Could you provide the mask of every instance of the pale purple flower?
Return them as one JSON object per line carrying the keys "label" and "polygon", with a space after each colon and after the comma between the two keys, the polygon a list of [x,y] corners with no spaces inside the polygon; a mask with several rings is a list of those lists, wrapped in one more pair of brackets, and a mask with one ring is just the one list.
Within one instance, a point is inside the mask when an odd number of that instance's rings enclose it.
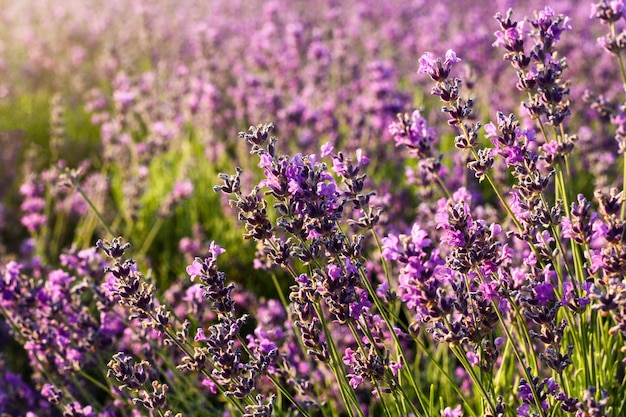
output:
{"label": "pale purple flower", "polygon": [[327,142],[321,146],[321,157],[326,157],[332,155],[333,150],[333,146],[331,142]]}
{"label": "pale purple flower", "polygon": [[534,289],[535,294],[534,299],[538,302],[543,306],[545,306],[551,301],[555,298],[553,285],[550,283],[544,282],[546,283],[540,283],[535,286]]}
{"label": "pale purple flower", "polygon": [[523,21],[518,23],[516,27],[509,28],[504,31],[505,32],[497,30],[494,34],[496,38],[496,41],[492,43],[492,47],[497,47],[501,46],[508,49],[510,44],[523,40]]}
{"label": "pale purple flower", "polygon": [[204,332],[204,330],[202,327],[198,327],[196,334],[195,338],[194,336],[194,341],[197,342],[206,342],[208,339]]}
{"label": "pale purple flower", "polygon": [[596,3],[592,3],[591,7],[590,18],[600,18],[602,23],[605,23],[605,21],[612,22],[619,20],[622,16],[625,8],[625,4],[624,0],[614,0],[608,1],[602,0]]}
{"label": "pale purple flower", "polygon": [[461,61],[453,50],[449,49],[445,54],[445,58],[442,63],[441,58],[436,58],[433,53],[427,52],[422,55],[419,60],[420,67],[419,65],[418,73],[424,73],[430,76],[435,81],[439,82],[448,78],[452,65],[453,64]]}
{"label": "pale purple flower", "polygon": [[521,405],[516,409],[518,417],[529,417],[530,405],[526,403],[525,403]]}
{"label": "pale purple flower", "polygon": [[411,232],[411,242],[414,246],[416,248],[421,250],[430,246],[431,244],[431,239],[428,238],[428,233],[421,228],[419,224],[415,223],[412,227]]}
{"label": "pale purple flower", "polygon": [[352,319],[357,320],[364,314],[368,311],[372,304],[368,299],[368,295],[367,292],[360,292],[359,298],[357,302],[350,303],[349,310],[349,314]]}
{"label": "pale purple flower", "polygon": [[498,289],[499,285],[495,280],[490,282],[484,282],[480,283],[479,288],[482,293],[483,297],[490,302],[494,301],[499,299]]}
{"label": "pale purple flower", "polygon": [[461,405],[457,405],[454,409],[447,407],[440,411],[442,417],[463,417],[463,414]]}
{"label": "pale purple flower", "polygon": [[218,391],[217,386],[210,378],[204,378],[201,383],[202,385],[203,386],[209,389],[209,391],[213,394],[217,394]]}
{"label": "pale purple flower", "polygon": [[480,359],[479,355],[474,352],[470,351],[466,353],[466,356],[471,366],[478,366],[480,363]]}
{"label": "pale purple flower", "polygon": [[214,261],[218,256],[226,252],[226,250],[225,249],[221,247],[213,241],[212,240],[209,246],[209,252]]}
{"label": "pale purple flower", "polygon": [[173,195],[175,199],[180,200],[188,198],[192,196],[194,189],[193,183],[189,180],[182,181],[178,181],[174,184],[173,191]]}
{"label": "pale purple flower", "polygon": [[203,265],[202,261],[198,258],[196,258],[191,265],[187,266],[186,269],[187,274],[191,277],[191,281],[193,282],[194,281],[196,277],[202,276],[203,272]]}

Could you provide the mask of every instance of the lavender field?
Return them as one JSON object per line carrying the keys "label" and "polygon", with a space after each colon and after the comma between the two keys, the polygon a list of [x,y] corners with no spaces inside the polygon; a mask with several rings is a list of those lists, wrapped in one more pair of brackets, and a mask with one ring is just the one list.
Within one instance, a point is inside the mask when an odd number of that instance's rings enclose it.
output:
{"label": "lavender field", "polygon": [[312,1],[213,0],[22,0],[0,4],[0,416],[113,416],[326,417],[626,417],[626,67],[626,1],[526,1],[326,0]]}

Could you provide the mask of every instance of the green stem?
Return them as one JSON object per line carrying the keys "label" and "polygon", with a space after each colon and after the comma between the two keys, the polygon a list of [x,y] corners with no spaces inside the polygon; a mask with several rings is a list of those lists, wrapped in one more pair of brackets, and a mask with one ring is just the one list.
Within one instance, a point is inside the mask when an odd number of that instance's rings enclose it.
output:
{"label": "green stem", "polygon": [[482,394],[484,401],[486,401],[491,409],[492,412],[495,412],[496,408],[495,404],[492,397],[485,387],[480,379],[467,359],[465,351],[458,345],[453,347],[451,346],[450,348],[464,368],[468,373],[474,384],[478,387]]}
{"label": "green stem", "polygon": [[148,235],[145,239],[138,253],[138,258],[140,259],[144,257],[157,236],[159,231],[165,221],[162,217],[158,217],[151,229]]}
{"label": "green stem", "polygon": [[[401,359],[403,364],[407,364],[409,363],[404,352],[401,348],[400,341],[394,329],[394,326],[387,314],[388,310],[385,309],[377,295],[368,278],[362,268],[358,268],[363,282],[369,294],[381,316],[385,322],[393,339],[397,352]],[[426,403],[423,392],[418,389],[412,373],[408,372],[409,379],[410,383],[423,410],[426,410]]]}
{"label": "green stem", "polygon": [[80,194],[90,207],[108,233],[111,237],[115,237],[116,235],[111,229],[100,212],[96,207],[90,198],[85,194],[80,186],[76,184],[76,191]]}
{"label": "green stem", "polygon": [[[214,383],[220,393],[235,407],[243,414],[245,413],[244,407],[237,401],[231,396],[223,394],[225,391],[222,386],[218,383],[210,372],[206,368],[202,368],[200,372]],[[194,356],[191,350],[188,349],[184,344],[180,342],[176,334],[173,333],[170,328],[165,328],[163,331],[174,344],[180,349],[182,353],[191,358],[195,357]],[[152,313],[153,312],[145,312],[151,320],[156,321],[156,319]],[[207,357],[209,364],[213,365],[212,361]],[[250,404],[254,403],[248,398],[247,399]]]}
{"label": "green stem", "polygon": [[[543,409],[539,401],[535,386],[532,382],[533,378],[528,369],[524,364],[521,354],[515,344],[512,344],[513,351],[520,365],[523,369],[529,385],[533,394],[533,398],[537,407],[541,414],[541,416],[546,417]],[[493,303],[494,309],[505,332],[507,336],[511,340],[513,340],[513,337],[497,306],[494,301]],[[525,327],[523,323],[521,327]]]}
{"label": "green stem", "polygon": [[[621,50],[616,55],[618,65],[622,80],[623,87],[626,92],[626,70],[621,55]],[[622,160],[623,164],[623,168],[622,179],[623,180],[622,187],[623,193],[626,194],[626,154],[624,154]],[[617,39],[616,27],[614,22],[610,22],[610,30],[613,37]],[[623,221],[626,217],[626,201],[622,202],[621,214],[621,218]]]}
{"label": "green stem", "polygon": [[[507,296],[507,300],[512,307],[515,313],[516,317],[520,324],[520,326],[516,329],[522,334],[523,338],[524,347],[526,351],[525,353],[531,362],[530,365],[533,370],[533,372],[538,373],[538,362],[535,350],[533,346],[531,337],[527,327],[524,323],[524,318],[514,300],[509,296]],[[505,323],[502,321],[503,327]]]}
{"label": "green stem", "polygon": [[340,389],[343,400],[350,415],[354,416],[353,407],[356,408],[357,412],[360,417],[365,417],[353,389],[349,385],[343,364],[339,356],[331,334],[330,333],[320,304],[318,302],[313,305],[316,311],[322,327],[330,353],[331,360],[333,364],[332,369]]}

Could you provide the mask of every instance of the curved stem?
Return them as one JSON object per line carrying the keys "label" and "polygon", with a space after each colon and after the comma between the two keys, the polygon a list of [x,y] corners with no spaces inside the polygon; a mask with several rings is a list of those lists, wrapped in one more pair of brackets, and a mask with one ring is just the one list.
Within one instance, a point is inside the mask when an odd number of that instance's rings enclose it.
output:
{"label": "curved stem", "polygon": [[80,194],[90,207],[103,226],[110,235],[112,237],[116,237],[116,234],[112,230],[100,212],[95,206],[91,199],[85,194],[80,186],[76,184],[76,191]]}

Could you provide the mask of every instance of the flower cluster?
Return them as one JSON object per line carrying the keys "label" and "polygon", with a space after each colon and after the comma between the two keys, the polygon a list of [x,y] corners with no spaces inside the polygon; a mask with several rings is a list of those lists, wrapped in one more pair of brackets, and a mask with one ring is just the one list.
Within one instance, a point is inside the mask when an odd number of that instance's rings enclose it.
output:
{"label": "flower cluster", "polygon": [[34,232],[46,224],[47,218],[43,213],[46,205],[43,194],[44,188],[42,184],[37,183],[34,179],[30,179],[29,181],[24,183],[20,188],[20,193],[25,198],[20,207],[23,213],[21,222],[31,233]]}
{"label": "flower cluster", "polygon": [[[626,413],[626,280],[626,166],[621,160],[626,144],[623,1],[599,1],[584,10],[569,0],[556,0],[527,19],[515,19],[512,9],[484,23],[485,6],[462,0],[452,8],[426,1],[355,2],[338,7],[335,0],[321,0],[314,9],[305,4],[232,0],[211,11],[202,2],[184,1],[175,7],[165,0],[129,5],[127,0],[115,0],[87,15],[85,6],[45,1],[32,12],[17,4],[3,12],[25,30],[6,29],[0,36],[0,69],[12,87],[0,86],[0,100],[16,100],[21,89],[37,101],[36,84],[55,92],[43,110],[48,128],[41,152],[24,154],[22,176],[3,155],[0,180],[12,174],[16,180],[0,189],[0,414],[107,417],[128,416],[221,415],[225,417],[313,416],[519,417],[619,417]],[[233,129],[263,120],[276,122],[254,125],[231,140]],[[92,146],[100,156],[82,158]],[[414,50],[427,50],[416,63]],[[440,31],[447,42],[434,42]],[[431,83],[430,96],[421,93]]]}

